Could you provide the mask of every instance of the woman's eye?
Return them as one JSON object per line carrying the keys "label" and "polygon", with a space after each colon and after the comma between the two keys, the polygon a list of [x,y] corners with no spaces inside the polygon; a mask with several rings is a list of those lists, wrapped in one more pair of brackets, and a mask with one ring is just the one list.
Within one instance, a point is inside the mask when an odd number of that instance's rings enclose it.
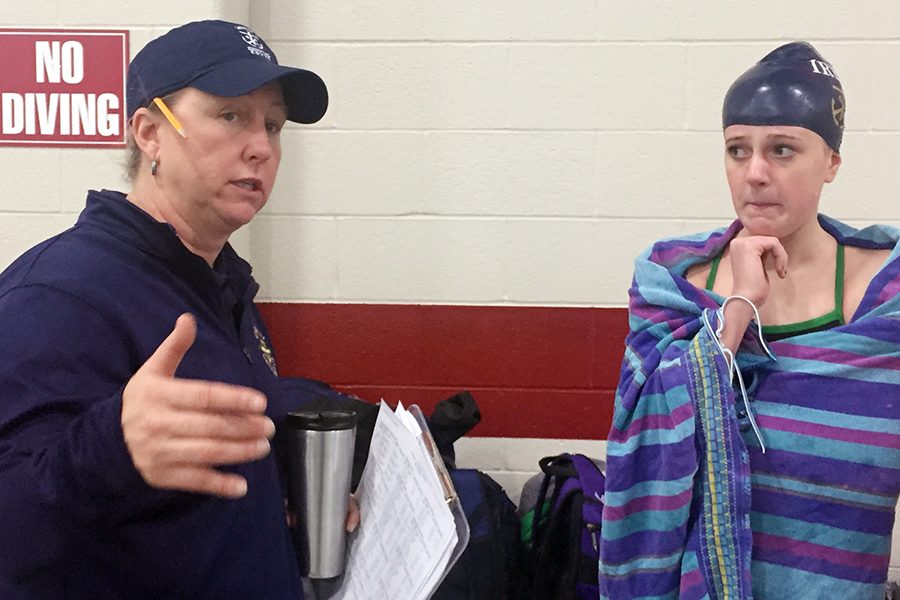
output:
{"label": "woman's eye", "polygon": [[740,159],[744,158],[748,155],[746,151],[743,147],[737,146],[730,146],[726,149],[729,156],[735,159]]}
{"label": "woman's eye", "polygon": [[266,130],[271,134],[279,134],[283,127],[283,123],[278,121],[266,121]]}
{"label": "woman's eye", "polygon": [[233,112],[224,112],[226,113],[222,113],[221,118],[226,121],[231,122],[231,121],[235,121],[238,117],[237,113]]}

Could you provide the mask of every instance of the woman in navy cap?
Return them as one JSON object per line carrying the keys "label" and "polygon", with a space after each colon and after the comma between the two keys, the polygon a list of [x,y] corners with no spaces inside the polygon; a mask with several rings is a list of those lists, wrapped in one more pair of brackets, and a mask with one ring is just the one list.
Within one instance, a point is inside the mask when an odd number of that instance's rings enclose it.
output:
{"label": "woman in navy cap", "polygon": [[279,65],[272,49],[246,26],[219,21],[200,21],[181,26],[150,42],[132,61],[127,77],[131,192],[91,191],[76,226],[27,252],[0,276],[0,322],[6,334],[0,357],[0,598],[302,598],[298,564],[287,523],[275,425],[290,408],[281,391],[271,345],[253,299],[258,288],[247,265],[227,243],[230,235],[253,218],[271,194],[281,156],[280,133],[287,120],[313,124],[327,108],[327,89],[316,73]]}
{"label": "woman in navy cap", "polygon": [[900,231],[880,225],[859,230],[818,213],[820,193],[838,175],[845,106],[844,90],[833,67],[810,45],[799,41],[777,48],[736,80],[725,96],[723,115],[725,170],[737,219],[727,229],[656,243],[637,259],[629,307],[631,325],[608,446],[608,466],[601,553],[601,588],[603,598],[667,597],[698,598],[883,598],[900,477]]}

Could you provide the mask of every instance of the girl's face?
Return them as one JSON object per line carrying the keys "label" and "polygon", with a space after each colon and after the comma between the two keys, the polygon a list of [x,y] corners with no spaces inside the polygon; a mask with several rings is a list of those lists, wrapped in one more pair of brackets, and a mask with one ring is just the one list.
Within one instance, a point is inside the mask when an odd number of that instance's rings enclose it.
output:
{"label": "girl's face", "polygon": [[726,174],[735,211],[747,232],[753,235],[764,235],[782,238],[787,237],[816,221],[822,186],[834,179],[841,161],[840,156],[829,147],[819,135],[805,128],[794,126],[765,126],[731,125],[724,130]]}

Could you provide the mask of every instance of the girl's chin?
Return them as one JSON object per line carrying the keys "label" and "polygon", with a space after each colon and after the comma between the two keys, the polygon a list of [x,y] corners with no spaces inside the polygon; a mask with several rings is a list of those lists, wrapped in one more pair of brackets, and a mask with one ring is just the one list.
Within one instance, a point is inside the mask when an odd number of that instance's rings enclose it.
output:
{"label": "girl's chin", "polygon": [[743,217],[740,218],[743,228],[741,233],[745,236],[763,236],[781,238],[784,234],[783,229],[771,220],[767,219],[751,218]]}

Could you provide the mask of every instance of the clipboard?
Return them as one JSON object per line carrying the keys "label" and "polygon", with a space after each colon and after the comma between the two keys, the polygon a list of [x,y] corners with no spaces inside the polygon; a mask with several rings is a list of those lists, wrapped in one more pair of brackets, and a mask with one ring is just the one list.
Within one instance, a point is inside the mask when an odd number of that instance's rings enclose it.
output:
{"label": "clipboard", "polygon": [[443,574],[434,587],[432,593],[439,587],[466,548],[470,538],[470,528],[461,503],[450,476],[434,441],[426,421],[418,405],[414,404],[405,409],[414,417],[420,428],[422,438],[443,489],[445,499],[453,517],[456,528],[457,538],[457,543],[452,552],[448,563]]}
{"label": "clipboard", "polygon": [[[314,580],[316,597],[332,600],[367,600],[374,597],[427,599],[432,597],[467,546],[470,538],[469,526],[459,498],[419,406],[403,407],[402,418],[382,401],[372,438],[369,457],[358,488],[362,521],[359,528],[351,535],[344,573],[335,580]],[[411,514],[425,515],[424,525],[429,523],[428,515],[432,515],[432,525],[423,528],[407,527],[401,522],[416,523]],[[423,545],[423,535],[434,535],[435,546]],[[404,504],[406,512],[396,510],[397,503]],[[431,468],[437,477],[431,478]]]}

